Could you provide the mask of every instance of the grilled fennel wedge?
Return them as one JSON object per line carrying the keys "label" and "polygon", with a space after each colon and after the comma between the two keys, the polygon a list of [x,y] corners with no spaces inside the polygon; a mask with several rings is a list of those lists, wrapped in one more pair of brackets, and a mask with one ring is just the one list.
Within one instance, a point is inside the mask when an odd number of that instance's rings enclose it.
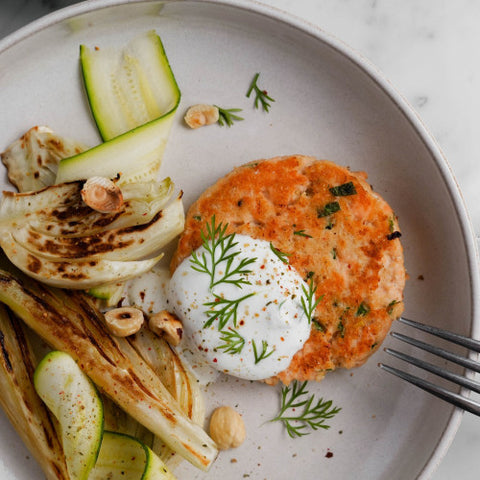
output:
{"label": "grilled fennel wedge", "polygon": [[54,349],[63,351],[72,356],[82,370],[97,386],[118,405],[162,440],[167,445],[197,467],[206,471],[216,457],[218,452],[215,443],[200,426],[191,421],[182,411],[177,402],[161,382],[158,377],[126,339],[111,336],[106,327],[101,313],[95,308],[91,299],[81,292],[57,290],[34,281],[27,277],[20,279],[5,271],[0,271],[0,301],[6,304],[28,325]]}
{"label": "grilled fennel wedge", "polygon": [[9,181],[20,191],[30,191],[37,190],[55,183],[58,166],[60,160],[80,153],[85,150],[84,146],[73,140],[63,138],[53,132],[48,126],[35,126],[30,129],[18,139],[11,144],[0,156],[1,160],[7,169]]}
{"label": "grilled fennel wedge", "polygon": [[121,184],[155,179],[159,170],[175,113],[179,104],[181,95],[160,38],[153,30],[134,38],[124,49],[119,49],[99,47],[92,49],[82,45],[80,51],[80,58],[85,86],[92,113],[104,143],[74,156],[61,160],[58,169],[56,183],[85,179],[86,175],[113,178],[118,177]]}
{"label": "grilled fennel wedge", "polygon": [[[170,393],[177,401],[183,412],[194,422],[202,426],[205,420],[205,406],[199,384],[192,374],[172,348],[164,339],[160,338],[149,329],[144,327],[136,334],[127,338],[129,342],[136,350],[143,359],[153,370]],[[148,444],[152,449],[169,467],[173,468],[179,464],[181,458],[175,451],[168,447],[162,439],[154,436]]]}
{"label": "grilled fennel wedge", "polygon": [[29,340],[22,321],[15,317],[8,308],[0,303],[0,332],[1,344],[0,367],[0,406],[7,416],[28,449],[40,465],[47,480],[70,480],[61,443],[58,439],[54,419],[35,391],[33,381],[33,377],[36,364],[35,355]]}
{"label": "grilled fennel wedge", "polygon": [[27,274],[40,281],[56,287],[75,289],[89,289],[123,281],[150,270],[162,256],[160,250],[178,235],[184,228],[184,213],[181,195],[170,201],[173,194],[172,182],[167,178],[161,182],[146,182],[130,185],[125,188],[124,204],[118,213],[101,213],[93,210],[81,201],[82,182],[54,185],[35,192],[14,193],[10,192],[5,193],[0,204],[0,245],[10,261]]}
{"label": "grilled fennel wedge", "polygon": [[96,462],[103,436],[103,405],[95,387],[88,377],[82,372],[70,355],[59,351],[52,351],[45,356],[36,368],[34,375],[34,383],[37,393],[57,419],[60,426],[60,434],[68,472],[71,480],[87,480],[92,469]]}

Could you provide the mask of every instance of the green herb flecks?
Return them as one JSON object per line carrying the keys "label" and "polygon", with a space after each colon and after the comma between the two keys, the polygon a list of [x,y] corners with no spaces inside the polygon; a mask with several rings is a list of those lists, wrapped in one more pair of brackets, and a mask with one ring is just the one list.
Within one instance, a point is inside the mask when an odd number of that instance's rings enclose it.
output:
{"label": "green herb flecks", "polygon": [[271,242],[270,243],[270,248],[271,250],[283,263],[288,264],[289,262],[288,258],[290,255],[290,254],[283,252],[275,248]]}
{"label": "green herb flecks", "polygon": [[401,302],[397,300],[394,300],[390,302],[387,307],[387,312],[390,316],[392,314],[394,310],[394,306],[400,303],[402,303]]}
{"label": "green herb flecks", "polygon": [[388,220],[389,228],[389,232],[392,233],[395,231],[395,222],[394,218],[390,217]]}
{"label": "green herb flecks", "polygon": [[236,114],[243,110],[240,108],[235,108],[225,109],[215,105],[219,111],[219,115],[218,124],[221,126],[225,126],[231,127],[235,121],[241,121],[245,119]]}
{"label": "green herb flecks", "polygon": [[[207,253],[203,252],[200,256],[194,251],[190,260],[192,269],[199,272],[209,275],[210,279],[209,290],[222,283],[235,285],[240,288],[244,285],[251,283],[243,277],[252,271],[247,267],[256,261],[255,257],[241,259],[236,267],[233,266],[234,259],[240,254],[240,250],[235,250],[236,245],[238,244],[235,240],[235,234],[226,235],[228,224],[222,225],[222,223],[216,226],[215,216],[213,216],[211,222],[206,225],[206,233],[202,230],[201,234],[202,244]],[[218,266],[223,263],[222,273],[217,277]]]}
{"label": "green herb flecks", "polygon": [[281,421],[286,428],[288,434],[291,438],[300,437],[312,433],[308,430],[328,429],[331,427],[324,422],[334,417],[341,409],[333,406],[332,400],[324,401],[322,397],[317,401],[314,394],[310,395],[306,389],[308,381],[301,383],[295,381],[289,386],[283,387],[281,393],[281,407],[277,416],[270,421]]}
{"label": "green herb flecks", "polygon": [[305,287],[305,285],[302,285],[302,289],[303,295],[301,298],[301,302],[303,310],[310,324],[311,321],[316,308],[323,297],[323,295],[316,299],[316,293],[317,287],[313,285],[313,280],[310,279],[310,282],[308,282],[308,288]]}
{"label": "green herb flecks", "polygon": [[354,182],[349,182],[333,187],[329,188],[329,191],[335,196],[346,196],[355,195],[357,192],[353,183]]}
{"label": "green herb flecks", "polygon": [[335,202],[330,202],[326,204],[326,205],[322,207],[317,209],[317,217],[320,218],[329,216],[339,211],[340,209],[340,205],[338,202],[334,201]]}
{"label": "green herb flecks", "polygon": [[364,302],[362,302],[359,306],[356,312],[356,316],[358,317],[361,316],[366,316],[370,311],[370,307]]}
{"label": "green herb flecks", "polygon": [[252,81],[246,94],[246,97],[249,98],[253,91],[255,94],[255,99],[254,106],[257,110],[260,105],[265,112],[269,112],[269,109],[271,105],[269,102],[273,102],[275,101],[272,97],[268,95],[267,91],[258,87],[257,83],[260,73],[256,73]]}
{"label": "green herb flecks", "polygon": [[312,318],[312,323],[314,327],[316,330],[321,332],[324,333],[326,332],[326,329],[324,325],[315,317]]}
{"label": "green herb flecks", "polygon": [[262,350],[260,353],[257,347],[256,343],[254,339],[252,339],[252,344],[255,362],[255,364],[258,364],[259,362],[273,354],[276,348],[272,348],[269,352],[268,349],[268,343],[266,340],[262,340]]}
{"label": "green herb flecks", "polygon": [[344,338],[345,334],[345,327],[342,320],[341,319],[337,325],[337,331],[338,331],[341,338]]}
{"label": "green herb flecks", "polygon": [[254,295],[254,292],[233,300],[224,298],[214,294],[214,300],[210,302],[205,302],[203,305],[210,308],[205,313],[209,319],[204,323],[203,328],[207,328],[211,326],[214,321],[218,320],[218,330],[223,330],[229,321],[232,320],[234,327],[237,327],[237,315],[239,304],[246,299]]}
{"label": "green herb flecks", "polygon": [[294,231],[294,235],[296,235],[308,238],[312,238],[312,236],[306,233],[304,229],[300,230]]}
{"label": "green herb flecks", "polygon": [[233,328],[230,327],[226,330],[222,330],[219,332],[223,335],[219,339],[224,343],[216,348],[221,349],[226,353],[235,354],[240,354],[245,344],[245,339]]}

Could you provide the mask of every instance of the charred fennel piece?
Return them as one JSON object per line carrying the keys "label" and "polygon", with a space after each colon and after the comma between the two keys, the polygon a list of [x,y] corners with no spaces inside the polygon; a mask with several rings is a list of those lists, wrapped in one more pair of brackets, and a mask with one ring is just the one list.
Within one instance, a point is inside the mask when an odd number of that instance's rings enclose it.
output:
{"label": "charred fennel piece", "polygon": [[102,232],[78,237],[54,236],[44,233],[38,232],[29,226],[18,228],[12,231],[12,237],[14,241],[30,251],[32,255],[36,255],[46,259],[72,261],[76,259],[97,257],[103,260],[120,261],[130,261],[149,257],[171,241],[182,231],[184,220],[183,202],[178,198],[162,210],[158,212],[150,222],[125,228],[106,230]]}
{"label": "charred fennel piece", "polygon": [[33,376],[36,364],[34,353],[26,336],[22,322],[15,317],[5,306],[0,304],[0,333],[1,343],[0,368],[0,406],[29,450],[38,462],[48,480],[69,480],[65,461],[62,446],[58,439],[54,423],[46,407],[36,393],[33,383]]}
{"label": "charred fennel piece", "polygon": [[[177,401],[183,412],[194,422],[202,426],[205,419],[205,408],[201,391],[198,382],[177,354],[164,339],[160,338],[147,328],[142,328],[137,334],[128,338],[129,343],[133,346],[145,362],[153,369],[169,392]],[[169,466],[173,469],[182,459],[173,451],[158,437],[154,437],[150,445],[153,451]]]}
{"label": "charred fennel piece", "polygon": [[119,433],[106,431],[104,435],[97,462],[89,477],[89,480],[100,480],[121,478],[125,480],[175,480],[174,476],[156,454],[147,446],[143,444],[137,439],[131,436]]}
{"label": "charred fennel piece", "polygon": [[124,338],[112,337],[105,326],[102,315],[95,309],[90,299],[80,292],[51,289],[28,278],[21,280],[4,271],[0,271],[0,301],[6,304],[39,335],[56,350],[60,350],[71,355],[86,375],[106,394],[135,419],[159,437],[171,448],[199,468],[207,470],[217,455],[216,445],[203,429],[190,420],[181,410],[176,401],[169,393],[152,370]]}
{"label": "charred fennel piece", "polygon": [[120,175],[120,184],[154,179],[158,171],[176,110],[180,100],[180,91],[170,66],[160,38],[154,31],[150,31],[134,39],[123,49],[103,47],[91,49],[82,45],[80,51],[80,58],[84,81],[91,110],[104,143],[78,155],[62,160],[59,166],[56,183],[84,179],[87,172],[91,176],[100,176],[110,178]]}
{"label": "charred fennel piece", "polygon": [[149,259],[136,261],[113,261],[105,259],[77,259],[73,261],[53,260],[32,254],[29,249],[24,247],[13,239],[12,235],[3,237],[0,244],[7,257],[21,270],[28,275],[37,280],[54,287],[70,289],[88,289],[114,282],[124,281],[142,274],[152,269],[158,261],[162,258],[163,254]]}
{"label": "charred fennel piece", "polygon": [[[100,215],[82,203],[80,194],[81,182],[55,185],[36,192],[5,194],[0,204],[0,246],[12,262],[25,273],[38,280],[57,287],[76,289],[88,289],[123,281],[150,270],[161,257],[160,250],[184,229],[184,214],[181,196],[165,205],[171,197],[171,182],[168,178],[162,182],[147,182],[126,187],[125,204],[120,212]],[[146,199],[141,199],[142,191]]]}
{"label": "charred fennel piece", "polygon": [[20,193],[4,192],[0,205],[0,229],[29,225],[36,231],[53,236],[78,237],[85,235],[92,235],[109,230],[125,228],[150,222],[158,212],[164,208],[172,198],[174,192],[172,180],[168,177],[160,182],[153,181],[136,183],[123,186],[124,206],[120,213],[104,214],[93,210],[82,203],[80,191],[83,185],[81,181],[55,185],[36,191]]}
{"label": "charred fennel piece", "polygon": [[61,137],[45,126],[35,126],[29,130],[17,140],[12,143],[0,156],[3,163],[7,169],[9,180],[20,192],[38,190],[46,186],[52,185],[55,181],[58,165],[61,159],[75,155],[85,150],[84,146],[72,140]]}
{"label": "charred fennel piece", "polygon": [[35,370],[34,383],[37,393],[57,419],[60,426],[60,435],[68,471],[71,480],[87,480],[91,471],[95,464],[103,438],[103,404],[95,387],[88,377],[83,373],[70,355],[59,351],[53,351],[46,355]]}

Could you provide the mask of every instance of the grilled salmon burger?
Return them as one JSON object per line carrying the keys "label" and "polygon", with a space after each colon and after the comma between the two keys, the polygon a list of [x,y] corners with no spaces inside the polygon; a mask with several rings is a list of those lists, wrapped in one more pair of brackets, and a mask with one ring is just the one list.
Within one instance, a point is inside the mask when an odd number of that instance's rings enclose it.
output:
{"label": "grilled salmon burger", "polygon": [[[207,352],[209,363],[219,364],[219,369],[240,377],[262,380],[271,383],[322,379],[325,373],[339,367],[351,368],[363,364],[382,343],[392,323],[403,312],[403,293],[406,276],[397,218],[391,208],[368,184],[364,173],[353,172],[332,162],[299,155],[293,155],[252,162],[236,168],[207,189],[189,209],[184,229],[171,262],[173,288],[184,293],[174,296],[176,310],[199,351]],[[197,291],[198,278],[205,278],[207,283],[202,293]],[[279,329],[275,316],[284,316],[284,330]],[[278,290],[279,299],[267,296],[274,287]],[[197,312],[199,320],[190,325],[192,312]],[[258,311],[248,303],[253,299],[259,303]],[[248,375],[249,367],[252,372],[264,364],[264,369]],[[243,258],[240,252],[247,248],[251,249]],[[227,364],[219,361],[222,354]]]}

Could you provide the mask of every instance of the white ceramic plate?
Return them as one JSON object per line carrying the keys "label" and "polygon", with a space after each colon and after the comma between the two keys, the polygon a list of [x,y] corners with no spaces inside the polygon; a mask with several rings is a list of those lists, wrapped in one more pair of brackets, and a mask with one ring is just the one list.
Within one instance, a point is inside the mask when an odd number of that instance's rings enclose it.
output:
{"label": "white ceramic plate", "polygon": [[[161,36],[184,96],[164,159],[161,175],[170,175],[184,192],[187,207],[205,188],[236,165],[255,159],[291,153],[309,154],[368,172],[371,183],[391,204],[399,216],[410,278],[406,291],[406,315],[466,334],[477,333],[475,292],[478,286],[474,261],[474,243],[461,199],[448,167],[418,119],[375,69],[339,42],[314,27],[256,3],[234,0],[224,1],[122,2],[101,0],[95,3],[86,2],[45,17],[0,42],[0,150],[33,125],[46,124],[61,134],[94,146],[99,141],[82,89],[78,61],[79,45],[121,45],[138,33],[154,28]],[[279,406],[278,389],[224,377],[206,391],[209,411],[218,404],[233,404],[244,416],[249,435],[242,448],[222,453],[208,474],[196,472],[186,463],[176,471],[180,479],[248,478],[253,479],[409,479],[430,477],[454,435],[462,415],[449,406],[376,368],[379,361],[393,362],[380,350],[360,370],[335,372],[311,390],[343,407],[328,429],[292,441],[279,424],[267,423]],[[4,417],[0,419],[0,478],[23,479],[41,478],[41,473]],[[231,128],[211,127],[192,132],[183,126],[181,118],[186,106],[201,102],[243,108],[244,120]],[[245,92],[255,72],[261,72],[260,83],[276,99],[269,114],[254,110]],[[6,176],[2,170],[0,180],[6,189]]]}

